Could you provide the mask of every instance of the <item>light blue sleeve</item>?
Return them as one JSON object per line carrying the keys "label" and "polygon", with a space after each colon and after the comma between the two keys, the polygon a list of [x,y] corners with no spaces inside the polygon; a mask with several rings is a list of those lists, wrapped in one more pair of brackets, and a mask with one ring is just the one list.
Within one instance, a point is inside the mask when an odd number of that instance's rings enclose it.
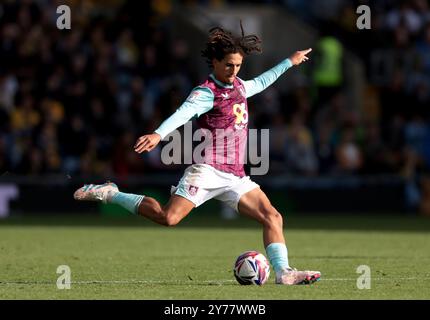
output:
{"label": "light blue sleeve", "polygon": [[291,60],[287,58],[280,63],[274,67],[263,73],[259,76],[251,80],[243,81],[246,93],[246,97],[248,98],[264,90],[273,83],[286,71],[292,66]]}
{"label": "light blue sleeve", "polygon": [[162,139],[170,133],[187,122],[194,117],[198,117],[203,114],[207,112],[213,108],[214,95],[212,91],[208,88],[204,87],[197,87],[192,90],[190,94],[183,104],[168,118],[155,130],[155,133],[158,133]]}

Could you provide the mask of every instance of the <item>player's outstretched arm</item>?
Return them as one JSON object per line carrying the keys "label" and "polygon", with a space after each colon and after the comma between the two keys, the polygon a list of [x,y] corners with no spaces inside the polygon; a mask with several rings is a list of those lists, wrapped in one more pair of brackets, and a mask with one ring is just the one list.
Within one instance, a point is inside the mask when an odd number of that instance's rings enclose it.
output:
{"label": "player's outstretched arm", "polygon": [[214,96],[212,92],[209,88],[201,87],[196,87],[191,93],[184,103],[167,119],[151,134],[144,135],[138,138],[134,146],[134,151],[140,154],[145,151],[149,152],[153,150],[159,143],[163,139],[171,132],[181,126],[194,117],[197,117],[212,109]]}
{"label": "player's outstretched arm", "polygon": [[290,60],[293,65],[298,65],[310,59],[306,56],[312,51],[312,47],[308,49],[299,51],[297,51],[289,57]]}
{"label": "player's outstretched arm", "polygon": [[145,151],[149,152],[153,150],[159,143],[161,139],[160,135],[156,133],[152,133],[154,134],[150,134],[144,135],[138,138],[134,146],[134,150],[139,154]]}

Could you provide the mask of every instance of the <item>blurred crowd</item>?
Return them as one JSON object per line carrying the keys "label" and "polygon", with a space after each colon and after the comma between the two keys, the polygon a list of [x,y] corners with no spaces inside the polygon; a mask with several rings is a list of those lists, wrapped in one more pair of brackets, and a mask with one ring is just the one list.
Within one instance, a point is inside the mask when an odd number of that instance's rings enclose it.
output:
{"label": "blurred crowd", "polygon": [[66,173],[70,175],[124,175],[143,172],[147,167],[158,166],[157,157],[149,156],[143,161],[133,152],[132,147],[137,136],[154,130],[186,97],[196,80],[192,76],[192,70],[187,70],[187,47],[182,41],[169,38],[170,24],[166,16],[166,7],[155,1],[144,2],[115,0],[105,1],[67,1],[72,13],[72,30],[59,30],[56,26],[57,17],[56,9],[63,1],[23,1],[5,1],[0,4],[0,121],[1,134],[0,147],[0,168],[2,173],[25,174]]}
{"label": "blurred crowd", "polygon": [[[57,7],[63,2],[47,0],[38,1],[22,0],[18,1],[2,1],[0,8],[0,171],[23,175],[53,173],[64,173],[72,175],[128,175],[176,168],[163,166],[157,152],[140,156],[132,151],[136,137],[152,131],[183,102],[189,92],[201,79],[197,78],[186,41],[172,37],[172,1],[68,1],[73,14],[71,31],[56,29]],[[302,175],[395,173],[414,179],[427,171],[430,164],[430,132],[429,127],[430,83],[430,6],[427,0],[393,1],[388,0],[372,1],[372,31],[361,31],[356,28],[357,8],[363,1],[334,0],[318,1],[279,0],[275,1],[251,1],[279,6],[322,31],[311,66],[307,72],[308,84],[282,94],[274,85],[250,102],[251,127],[271,129],[271,174],[283,172]],[[366,65],[366,81],[363,94],[365,103],[359,108],[350,108],[346,98],[347,86],[343,61],[346,50],[354,52]],[[186,1],[187,5],[219,6],[233,4],[237,1]],[[411,199],[418,190],[411,184]]]}
{"label": "blurred crowd", "polygon": [[[304,131],[308,130],[313,138],[313,155],[316,159],[314,169],[319,171],[327,169],[343,172],[370,174],[375,173],[396,173],[406,178],[406,200],[411,208],[420,207],[421,211],[430,213],[430,181],[428,175],[430,164],[430,0],[407,0],[350,1],[336,0],[324,1],[324,5],[318,1],[306,1],[307,11],[302,1],[286,0],[283,3],[304,20],[316,27],[321,26],[322,34],[326,31],[334,42],[358,56],[366,65],[366,83],[363,92],[364,102],[362,107],[357,110],[349,111],[344,99],[346,83],[331,86],[335,89],[326,105],[324,97],[313,101],[312,106],[316,112],[316,117],[306,118]],[[358,15],[357,8],[361,5],[368,5],[371,9],[371,30],[358,30],[356,23]],[[318,113],[324,113],[324,108],[333,115],[332,123],[318,121]],[[327,46],[327,38],[322,37],[322,51],[332,55],[334,45]],[[314,87],[322,87],[320,81],[314,77]],[[329,160],[328,154],[333,156],[334,162]]]}

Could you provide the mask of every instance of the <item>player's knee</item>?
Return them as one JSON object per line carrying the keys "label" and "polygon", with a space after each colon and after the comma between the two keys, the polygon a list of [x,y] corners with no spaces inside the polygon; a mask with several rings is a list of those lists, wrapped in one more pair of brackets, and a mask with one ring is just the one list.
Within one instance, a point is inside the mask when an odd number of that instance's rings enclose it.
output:
{"label": "player's knee", "polygon": [[282,225],[283,223],[283,219],[281,214],[272,206],[268,206],[263,208],[262,209],[262,214],[264,217],[265,224],[271,225],[275,224],[276,225]]}
{"label": "player's knee", "polygon": [[180,220],[177,216],[171,215],[166,215],[165,219],[165,223],[164,225],[168,227],[172,227],[177,225],[180,221]]}
{"label": "player's knee", "polygon": [[170,227],[172,227],[178,224],[182,219],[183,215],[181,211],[177,209],[176,210],[171,208],[165,208],[163,211],[164,221],[163,225]]}

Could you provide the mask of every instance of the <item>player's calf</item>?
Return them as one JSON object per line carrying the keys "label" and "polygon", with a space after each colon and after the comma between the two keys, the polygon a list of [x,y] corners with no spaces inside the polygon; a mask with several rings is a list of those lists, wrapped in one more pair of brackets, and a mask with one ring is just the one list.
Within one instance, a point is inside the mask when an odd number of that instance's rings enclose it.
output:
{"label": "player's calf", "polygon": [[161,206],[158,201],[153,198],[149,197],[145,197],[140,204],[137,211],[137,214],[149,218],[153,221],[161,225],[168,226],[175,226],[180,220],[176,218],[171,214],[165,211]]}
{"label": "player's calf", "polygon": [[173,195],[166,206],[162,207],[158,201],[152,198],[141,195],[120,192],[114,183],[109,182],[101,185],[90,184],[82,187],[75,191],[74,195],[74,199],[81,201],[101,201],[104,203],[110,203],[117,204],[128,210],[130,213],[143,216],[159,224],[166,226],[175,226],[195,207],[194,203],[180,196]]}

